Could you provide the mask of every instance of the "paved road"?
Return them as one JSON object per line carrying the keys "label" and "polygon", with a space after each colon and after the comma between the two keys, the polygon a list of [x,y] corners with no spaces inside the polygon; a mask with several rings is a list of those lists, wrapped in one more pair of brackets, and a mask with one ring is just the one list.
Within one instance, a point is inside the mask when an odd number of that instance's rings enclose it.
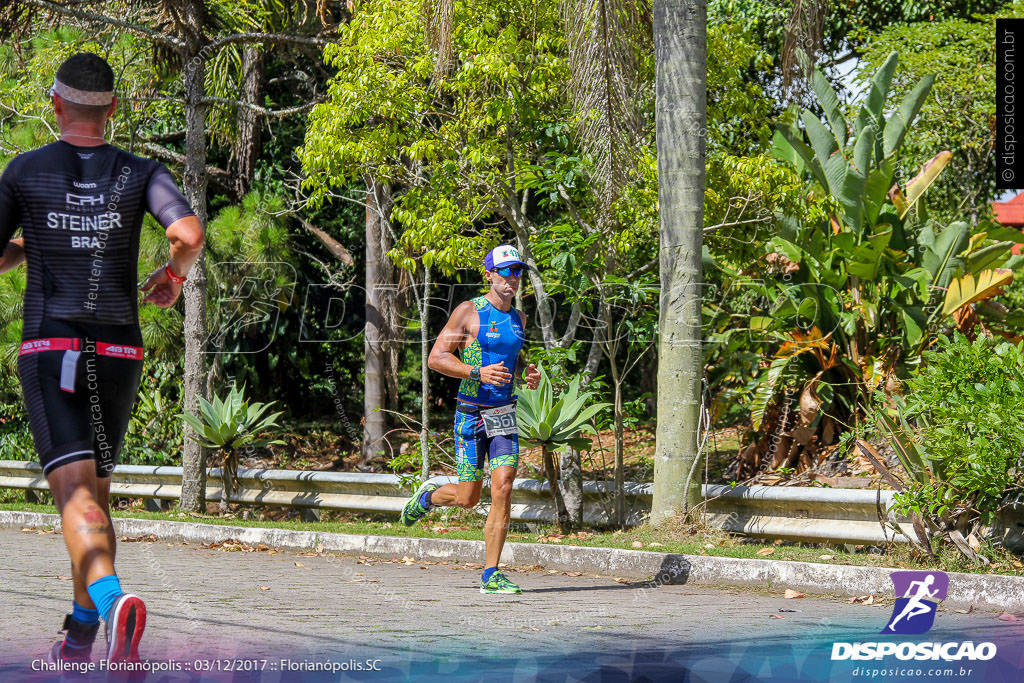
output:
{"label": "paved road", "polygon": [[[653,588],[616,582],[613,577],[575,576],[535,569],[509,568],[506,573],[526,590],[521,596],[481,595],[478,590],[479,569],[466,566],[244,549],[235,544],[209,548],[150,540],[119,543],[117,565],[124,587],[146,599],[150,617],[141,653],[152,662],[185,662],[267,658],[279,669],[282,657],[308,662],[359,662],[377,659],[378,678],[472,679],[483,670],[498,671],[528,680],[546,671],[560,681],[589,667],[611,667],[629,679],[636,667],[663,664],[664,671],[678,671],[680,656],[718,661],[723,669],[749,658],[754,649],[768,657],[786,652],[807,655],[812,644],[854,639],[876,639],[891,610],[891,599],[880,606],[852,605],[841,599],[784,599],[782,595],[684,585]],[[67,559],[61,535],[1,529],[0,540],[4,559],[0,564],[0,613],[4,614],[0,678],[6,680],[47,651],[70,604],[71,586]],[[1024,627],[997,620],[995,613],[941,611],[928,638],[942,640],[967,633],[975,640],[1011,636],[1024,643]],[[260,680],[293,680],[265,670]],[[187,673],[165,675],[159,680],[189,680]]]}

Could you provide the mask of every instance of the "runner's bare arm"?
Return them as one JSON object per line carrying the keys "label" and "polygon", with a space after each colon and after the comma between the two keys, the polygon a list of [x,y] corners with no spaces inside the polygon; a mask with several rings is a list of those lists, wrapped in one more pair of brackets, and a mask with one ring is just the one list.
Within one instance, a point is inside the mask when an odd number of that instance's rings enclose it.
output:
{"label": "runner's bare arm", "polygon": [[469,316],[476,312],[472,302],[466,301],[457,306],[435,341],[428,356],[428,367],[433,370],[445,375],[462,379],[469,379],[472,366],[462,362],[458,356],[459,351],[467,337]]}
{"label": "runner's bare arm", "polygon": [[0,257],[0,274],[6,273],[21,264],[25,260],[24,243],[23,238],[18,238],[10,240]]}
{"label": "runner's bare arm", "polygon": [[[198,219],[194,216],[185,216],[173,222],[167,227],[165,234],[170,243],[170,257],[169,264],[173,272],[179,276],[185,276],[200,256],[204,242],[204,232]],[[140,289],[148,292],[142,301],[166,308],[174,304],[183,286],[170,280],[163,268],[158,268],[149,277]]]}
{"label": "runner's bare arm", "polygon": [[[469,337],[472,329],[470,325],[477,311],[470,300],[457,306],[435,342],[428,357],[428,367],[445,375],[462,379],[469,379],[472,366],[461,361],[458,355],[459,350]],[[481,367],[480,379],[481,383],[501,386],[512,382],[512,372],[502,362]]]}

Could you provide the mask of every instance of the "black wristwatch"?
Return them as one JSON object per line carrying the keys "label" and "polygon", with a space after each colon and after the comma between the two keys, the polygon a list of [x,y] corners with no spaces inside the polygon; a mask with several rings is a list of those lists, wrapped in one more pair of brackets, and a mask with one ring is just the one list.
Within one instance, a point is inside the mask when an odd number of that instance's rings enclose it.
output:
{"label": "black wristwatch", "polygon": [[474,381],[480,381],[481,377],[481,366],[474,366],[470,372],[470,379]]}

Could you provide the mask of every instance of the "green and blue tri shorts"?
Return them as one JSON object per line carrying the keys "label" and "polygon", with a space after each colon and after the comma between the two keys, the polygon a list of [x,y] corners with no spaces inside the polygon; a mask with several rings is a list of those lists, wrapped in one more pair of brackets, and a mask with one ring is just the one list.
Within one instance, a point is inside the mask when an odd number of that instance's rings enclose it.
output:
{"label": "green and blue tri shorts", "polygon": [[504,466],[517,467],[519,456],[518,434],[487,437],[482,418],[479,416],[480,407],[459,402],[455,411],[454,432],[457,471],[459,482],[474,482],[483,480],[484,472],[484,459],[489,460],[491,471],[498,467]]}

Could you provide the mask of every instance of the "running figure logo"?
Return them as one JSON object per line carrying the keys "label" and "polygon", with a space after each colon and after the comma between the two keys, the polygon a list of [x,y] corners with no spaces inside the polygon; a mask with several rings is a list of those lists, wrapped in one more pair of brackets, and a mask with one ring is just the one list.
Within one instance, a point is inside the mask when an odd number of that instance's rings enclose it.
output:
{"label": "running figure logo", "polygon": [[937,571],[897,571],[890,574],[895,588],[896,599],[891,619],[881,633],[886,634],[922,634],[928,631],[933,625],[938,603],[945,599],[948,591],[949,578],[945,573]]}

